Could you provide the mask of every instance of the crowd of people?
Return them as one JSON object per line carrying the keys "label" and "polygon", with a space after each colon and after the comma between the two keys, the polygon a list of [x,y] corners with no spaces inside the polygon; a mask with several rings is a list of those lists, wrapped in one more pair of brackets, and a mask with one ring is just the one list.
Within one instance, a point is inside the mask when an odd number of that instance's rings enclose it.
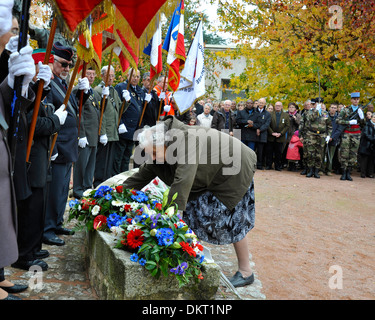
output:
{"label": "crowd of people", "polygon": [[[290,102],[285,109],[283,103],[279,101],[274,104],[267,104],[265,97],[254,101],[250,99],[244,102],[239,102],[228,100],[219,103],[210,99],[201,100],[188,112],[189,118],[180,119],[185,123],[201,125],[215,128],[219,130],[227,129],[231,135],[235,129],[241,130],[241,141],[257,153],[257,168],[261,170],[275,170],[280,171],[284,169],[294,172],[300,170],[303,176],[319,178],[323,174],[330,176],[334,173],[341,175],[340,180],[352,180],[351,173],[353,169],[358,169],[362,178],[374,178],[375,140],[374,132],[375,124],[374,106],[370,103],[365,106],[360,105],[360,95],[357,91],[351,95],[351,105],[347,106],[336,102],[331,103],[327,108],[323,98],[314,98],[305,102],[301,110],[296,103]],[[202,106],[206,109],[203,114]]]}

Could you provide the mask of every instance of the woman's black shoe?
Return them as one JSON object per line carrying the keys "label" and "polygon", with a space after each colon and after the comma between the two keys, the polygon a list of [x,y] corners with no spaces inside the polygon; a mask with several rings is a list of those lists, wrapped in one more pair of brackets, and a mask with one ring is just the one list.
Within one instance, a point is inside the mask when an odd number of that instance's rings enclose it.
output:
{"label": "woman's black shoe", "polygon": [[9,295],[5,298],[1,300],[22,300],[22,299],[16,296],[9,294],[7,294]]}

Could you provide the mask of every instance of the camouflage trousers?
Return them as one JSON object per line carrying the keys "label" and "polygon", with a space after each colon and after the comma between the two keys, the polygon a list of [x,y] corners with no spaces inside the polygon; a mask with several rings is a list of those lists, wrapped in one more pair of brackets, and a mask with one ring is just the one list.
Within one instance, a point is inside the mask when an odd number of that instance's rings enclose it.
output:
{"label": "camouflage trousers", "polygon": [[353,167],[356,165],[357,161],[357,157],[360,141],[361,134],[352,134],[344,133],[342,137],[342,139],[339,151],[339,160],[341,164],[341,168],[343,169],[347,169],[349,167]]}
{"label": "camouflage trousers", "polygon": [[[326,135],[324,134],[318,134],[308,133],[307,132],[306,137],[304,140],[304,153],[306,149],[306,165],[311,168],[313,167],[317,168],[321,168],[322,167],[324,152],[324,148]],[[304,155],[305,157],[305,152]]]}

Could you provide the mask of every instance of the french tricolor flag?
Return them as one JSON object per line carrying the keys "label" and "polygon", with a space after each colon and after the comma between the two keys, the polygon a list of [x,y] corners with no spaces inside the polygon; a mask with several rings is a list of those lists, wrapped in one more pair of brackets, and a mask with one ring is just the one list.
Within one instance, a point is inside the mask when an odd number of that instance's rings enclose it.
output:
{"label": "french tricolor flag", "polygon": [[182,0],[179,5],[174,12],[163,46],[163,50],[167,53],[167,65],[169,68],[168,81],[169,85],[174,93],[178,88],[180,80],[180,71],[184,68],[184,64],[186,59],[185,47],[184,42],[184,4],[183,0]]}
{"label": "french tricolor flag", "polygon": [[161,31],[160,24],[159,24],[156,31],[147,47],[143,51],[146,55],[150,56],[150,62],[151,66],[150,71],[150,79],[152,79],[162,72],[162,46]]}

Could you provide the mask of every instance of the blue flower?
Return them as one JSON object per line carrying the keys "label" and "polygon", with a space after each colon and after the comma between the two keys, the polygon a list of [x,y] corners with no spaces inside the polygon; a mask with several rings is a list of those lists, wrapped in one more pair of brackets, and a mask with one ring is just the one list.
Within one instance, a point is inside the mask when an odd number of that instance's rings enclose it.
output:
{"label": "blue flower", "polygon": [[112,198],[113,197],[109,194],[105,195],[105,197],[106,200],[111,200]]}
{"label": "blue flower", "polygon": [[136,195],[131,195],[131,198],[136,201],[139,202],[147,202],[149,200],[148,196],[144,193],[140,191],[138,191],[137,190]]}
{"label": "blue flower", "polygon": [[103,186],[99,187],[96,191],[94,195],[94,197],[98,198],[99,197],[103,197],[108,193],[112,192],[112,188],[108,186]]}
{"label": "blue flower", "polygon": [[130,260],[134,262],[137,262],[138,260],[138,255],[135,253],[134,253],[130,256]]}
{"label": "blue flower", "polygon": [[77,204],[79,204],[79,200],[75,199],[76,200],[70,200],[69,203],[69,207],[72,208]]}
{"label": "blue flower", "polygon": [[139,263],[142,267],[143,266],[146,264],[146,259],[142,258],[140,260],[139,258]]}
{"label": "blue flower", "polygon": [[187,262],[182,262],[181,264],[174,268],[170,269],[170,272],[175,274],[182,275],[186,272],[185,271],[188,267],[188,266]]}
{"label": "blue flower", "polygon": [[107,219],[107,224],[108,228],[111,228],[113,226],[119,226],[125,223],[126,221],[126,216],[124,217],[121,216],[116,213],[113,213],[109,215]]}

